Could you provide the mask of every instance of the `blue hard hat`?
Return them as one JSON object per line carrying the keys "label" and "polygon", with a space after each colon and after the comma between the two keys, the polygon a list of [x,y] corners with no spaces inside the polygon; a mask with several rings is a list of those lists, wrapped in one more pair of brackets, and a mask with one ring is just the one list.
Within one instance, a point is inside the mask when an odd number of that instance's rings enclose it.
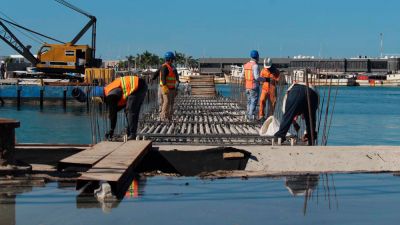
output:
{"label": "blue hard hat", "polygon": [[166,52],[164,56],[165,60],[171,60],[175,59],[175,56],[173,52],[169,51],[167,52]]}
{"label": "blue hard hat", "polygon": [[257,50],[252,50],[250,53],[250,57],[254,59],[259,59],[259,54]]}

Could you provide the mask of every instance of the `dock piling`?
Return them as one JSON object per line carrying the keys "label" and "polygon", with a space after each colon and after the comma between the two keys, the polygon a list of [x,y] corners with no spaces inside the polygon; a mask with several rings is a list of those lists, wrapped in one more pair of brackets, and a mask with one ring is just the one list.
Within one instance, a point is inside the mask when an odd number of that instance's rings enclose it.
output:
{"label": "dock piling", "polygon": [[41,87],[40,92],[40,108],[42,111],[43,107],[44,93],[44,89],[45,88]]}

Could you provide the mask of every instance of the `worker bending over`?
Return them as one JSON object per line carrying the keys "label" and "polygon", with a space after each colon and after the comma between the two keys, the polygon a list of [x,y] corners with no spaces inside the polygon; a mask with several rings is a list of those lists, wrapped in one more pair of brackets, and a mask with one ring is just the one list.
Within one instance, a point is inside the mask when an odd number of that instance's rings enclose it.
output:
{"label": "worker bending over", "polygon": [[[128,123],[127,132],[128,140],[132,140],[136,138],[138,121],[140,110],[148,89],[145,80],[136,76],[124,76],[116,79],[105,87],[94,87],[91,91],[91,95],[95,101],[100,102],[104,100],[107,105],[109,111],[110,129],[105,135],[106,139],[112,139],[116,125],[118,112],[125,107],[125,111]],[[80,102],[86,102],[86,97],[85,92],[78,88],[74,88],[71,95]]]}
{"label": "worker bending over", "polygon": [[140,110],[148,89],[145,80],[136,76],[126,76],[118,78],[104,88],[105,101],[109,109],[110,129],[106,134],[106,138],[112,138],[116,126],[117,118],[117,112],[124,108],[128,122],[128,130],[127,128],[128,141],[136,138],[137,131],[137,127],[138,123]]}
{"label": "worker bending over", "polygon": [[259,55],[258,51],[254,50],[253,49],[250,53],[251,60],[244,65],[244,69],[242,75],[245,79],[245,85],[247,100],[247,119],[250,120],[254,120],[255,118],[255,113],[258,100],[259,90],[259,80],[258,82],[259,74],[259,69],[258,65]]}
{"label": "worker bending over", "polygon": [[162,66],[160,70],[160,82],[161,96],[160,109],[161,107],[160,120],[163,121],[170,121],[172,118],[173,109],[175,96],[176,96],[176,90],[179,80],[177,72],[172,63],[173,63],[175,59],[175,55],[171,52],[167,52],[165,55],[165,62]]}
{"label": "worker bending over", "polygon": [[262,88],[259,105],[259,120],[261,120],[265,119],[265,108],[266,102],[268,99],[268,113],[266,118],[274,114],[275,109],[276,97],[276,86],[279,80],[279,74],[280,76],[279,70],[272,65],[272,62],[270,58],[264,60],[264,67],[262,71],[261,72],[260,77],[259,79],[262,84]]}
{"label": "worker bending over", "polygon": [[[275,138],[281,138],[282,142],[284,141],[287,133],[296,116],[302,115],[304,117],[306,125],[306,140],[308,141],[308,145],[314,145],[317,136],[316,129],[316,112],[318,108],[319,100],[318,94],[311,85],[309,88],[306,84],[300,82],[291,85],[288,89],[283,103],[283,110],[284,114],[281,122],[279,130],[274,134]],[[311,131],[313,131],[313,135],[311,135]]]}

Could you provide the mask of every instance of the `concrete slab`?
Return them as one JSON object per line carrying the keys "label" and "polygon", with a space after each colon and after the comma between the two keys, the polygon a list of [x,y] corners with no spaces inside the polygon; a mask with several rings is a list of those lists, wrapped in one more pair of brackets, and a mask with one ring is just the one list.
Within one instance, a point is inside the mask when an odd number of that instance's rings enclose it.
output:
{"label": "concrete slab", "polygon": [[[258,176],[284,174],[324,173],[343,173],[366,172],[393,172],[400,171],[400,146],[228,146],[247,151],[252,154],[247,164],[245,171],[238,171],[234,174],[229,172],[223,172],[228,176]],[[178,145],[162,146],[158,146],[160,151],[169,151],[173,150],[184,151],[191,151],[204,150],[212,148],[216,148],[219,146],[192,146]]]}

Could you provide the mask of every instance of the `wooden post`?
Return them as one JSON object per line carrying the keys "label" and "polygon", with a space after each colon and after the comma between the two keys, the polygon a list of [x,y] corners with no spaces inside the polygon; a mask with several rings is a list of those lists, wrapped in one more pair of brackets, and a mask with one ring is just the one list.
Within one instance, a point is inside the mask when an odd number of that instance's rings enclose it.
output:
{"label": "wooden post", "polygon": [[64,88],[63,93],[63,109],[66,110],[66,102],[67,92],[67,88]]}
{"label": "wooden post", "polygon": [[43,107],[44,94],[44,90],[43,85],[40,90],[40,108],[42,111]]}
{"label": "wooden post", "polygon": [[15,128],[16,128],[20,126],[20,122],[15,120],[10,119],[0,118],[0,166],[3,166],[8,164],[8,163],[13,161],[13,153],[15,145]]}
{"label": "wooden post", "polygon": [[17,86],[17,110],[20,110],[21,100],[21,87],[19,86]]}

